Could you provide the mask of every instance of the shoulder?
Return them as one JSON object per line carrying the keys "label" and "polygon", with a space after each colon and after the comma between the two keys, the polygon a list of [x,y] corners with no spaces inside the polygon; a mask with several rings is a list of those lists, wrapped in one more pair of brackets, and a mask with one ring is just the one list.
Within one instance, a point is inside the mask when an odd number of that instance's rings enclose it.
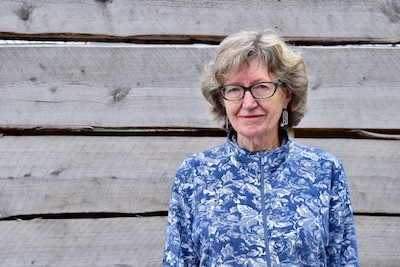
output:
{"label": "shoulder", "polygon": [[225,143],[215,147],[204,150],[191,155],[184,160],[183,163],[194,164],[199,164],[206,163],[208,164],[214,160],[218,160],[226,156],[227,152],[227,148],[226,143]]}
{"label": "shoulder", "polygon": [[341,169],[342,167],[342,163],[340,159],[335,155],[330,152],[324,150],[319,148],[303,144],[297,142],[292,140],[292,155],[295,159],[300,160],[307,160],[315,162],[319,162],[321,164],[327,164],[331,165],[332,168],[337,169]]}
{"label": "shoulder", "polygon": [[178,173],[183,173],[188,174],[188,172],[198,171],[202,168],[210,168],[214,165],[218,165],[222,160],[227,158],[228,151],[226,143],[204,150],[191,155],[184,159],[180,165],[178,169]]}
{"label": "shoulder", "polygon": [[343,165],[340,159],[332,153],[319,148],[294,142],[291,146],[289,158],[287,166],[291,174],[295,177],[305,177],[314,183],[330,184],[329,188],[335,184],[336,184],[342,188],[346,188],[346,177]]}
{"label": "shoulder", "polygon": [[212,175],[221,163],[224,154],[226,149],[224,144],[191,155],[184,159],[177,169],[173,184],[173,191],[180,192],[179,194],[188,196],[192,195],[197,185],[205,182],[206,177],[214,177]]}

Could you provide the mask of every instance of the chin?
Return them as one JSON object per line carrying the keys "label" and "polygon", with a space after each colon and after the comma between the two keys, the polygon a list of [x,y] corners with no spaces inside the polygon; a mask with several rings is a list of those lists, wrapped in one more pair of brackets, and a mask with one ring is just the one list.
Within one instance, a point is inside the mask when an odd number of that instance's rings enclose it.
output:
{"label": "chin", "polygon": [[278,127],[274,128],[253,128],[239,129],[239,131],[237,131],[238,134],[244,136],[242,137],[251,138],[264,138],[270,135],[278,132]]}

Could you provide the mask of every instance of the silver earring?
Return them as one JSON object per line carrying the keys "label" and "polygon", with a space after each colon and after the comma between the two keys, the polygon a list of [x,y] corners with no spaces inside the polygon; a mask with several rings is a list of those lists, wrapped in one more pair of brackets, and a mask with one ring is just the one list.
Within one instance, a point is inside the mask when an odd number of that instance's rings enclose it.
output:
{"label": "silver earring", "polygon": [[283,127],[287,126],[289,122],[289,115],[287,109],[284,109],[282,112],[282,118],[280,126]]}
{"label": "silver earring", "polygon": [[229,132],[229,121],[228,116],[225,116],[225,125],[224,126],[226,131]]}

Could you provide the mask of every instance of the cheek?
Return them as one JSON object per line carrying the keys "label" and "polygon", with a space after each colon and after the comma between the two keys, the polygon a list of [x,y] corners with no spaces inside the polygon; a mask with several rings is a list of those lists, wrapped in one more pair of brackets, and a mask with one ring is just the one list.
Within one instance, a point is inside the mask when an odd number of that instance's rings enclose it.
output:
{"label": "cheek", "polygon": [[239,109],[240,109],[240,105],[238,104],[236,104],[233,102],[226,103],[225,101],[224,105],[226,112],[229,116],[229,114],[235,115],[234,114],[238,113]]}

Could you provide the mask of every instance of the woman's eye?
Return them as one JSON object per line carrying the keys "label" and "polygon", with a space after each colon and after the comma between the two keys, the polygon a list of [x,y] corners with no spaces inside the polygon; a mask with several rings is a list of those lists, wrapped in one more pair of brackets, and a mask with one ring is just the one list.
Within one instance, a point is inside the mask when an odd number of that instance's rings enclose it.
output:
{"label": "woman's eye", "polygon": [[254,85],[253,89],[258,90],[269,90],[271,89],[269,85],[270,84],[259,84],[255,86]]}
{"label": "woman's eye", "polygon": [[237,93],[241,91],[242,89],[239,87],[231,87],[233,88],[228,88],[227,93]]}

